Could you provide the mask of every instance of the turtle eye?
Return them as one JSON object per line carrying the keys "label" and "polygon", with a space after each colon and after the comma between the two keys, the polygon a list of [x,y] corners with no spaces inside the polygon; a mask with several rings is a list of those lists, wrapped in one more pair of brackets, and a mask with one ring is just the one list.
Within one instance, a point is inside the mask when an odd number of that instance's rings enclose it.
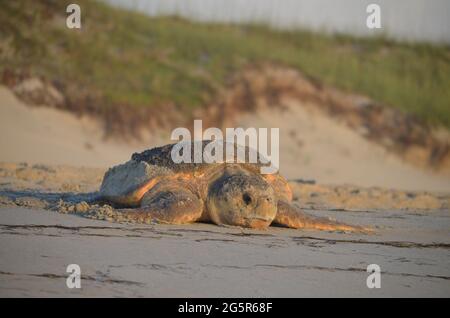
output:
{"label": "turtle eye", "polygon": [[245,204],[248,205],[252,202],[252,198],[251,197],[248,193],[244,193],[242,198]]}

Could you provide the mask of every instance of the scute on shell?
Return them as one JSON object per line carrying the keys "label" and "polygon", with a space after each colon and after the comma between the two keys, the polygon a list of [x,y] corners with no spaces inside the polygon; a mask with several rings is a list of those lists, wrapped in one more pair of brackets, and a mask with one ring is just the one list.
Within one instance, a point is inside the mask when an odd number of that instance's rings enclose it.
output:
{"label": "scute on shell", "polygon": [[[192,172],[201,169],[209,168],[212,162],[219,164],[224,163],[240,163],[247,162],[246,157],[250,157],[250,151],[256,158],[257,163],[249,163],[253,165],[259,166],[268,164],[268,160],[261,154],[249,147],[238,144],[231,143],[221,140],[205,140],[201,141],[182,141],[175,144],[171,144],[146,150],[140,153],[134,153],[131,160],[144,161],[152,165],[163,166],[174,172],[183,172],[187,171]],[[182,156],[180,152],[185,150],[190,151],[190,155],[187,155],[189,162],[174,163],[172,156],[172,150],[178,157]],[[218,155],[218,160],[214,160],[216,156],[215,151],[213,155],[204,149],[212,150],[213,148],[222,150],[222,156]],[[234,148],[234,155],[227,149],[228,147]],[[200,162],[195,162],[195,158],[201,158]]]}

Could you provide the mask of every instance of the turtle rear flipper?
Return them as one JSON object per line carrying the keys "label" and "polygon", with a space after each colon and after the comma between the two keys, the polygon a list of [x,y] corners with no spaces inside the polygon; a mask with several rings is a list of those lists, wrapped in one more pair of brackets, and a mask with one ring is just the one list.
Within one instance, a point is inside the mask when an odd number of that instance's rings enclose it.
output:
{"label": "turtle rear flipper", "polygon": [[277,214],[273,222],[277,224],[291,228],[300,229],[311,229],[329,231],[333,231],[356,232],[368,234],[373,233],[373,230],[369,228],[355,225],[351,225],[334,221],[323,217],[316,217],[306,214],[297,207],[290,203],[283,201],[278,201],[278,207]]}

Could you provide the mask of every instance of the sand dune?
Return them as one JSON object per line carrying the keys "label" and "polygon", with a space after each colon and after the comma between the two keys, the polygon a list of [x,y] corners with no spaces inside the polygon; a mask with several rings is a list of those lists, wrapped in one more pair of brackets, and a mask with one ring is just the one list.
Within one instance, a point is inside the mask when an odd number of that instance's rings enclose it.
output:
{"label": "sand dune", "polygon": [[450,175],[438,175],[429,171],[422,170],[403,161],[380,146],[366,139],[355,131],[347,127],[344,123],[340,123],[326,115],[312,105],[299,105],[297,101],[284,101],[289,109],[274,111],[268,109],[244,116],[239,121],[237,125],[247,127],[280,127],[280,172],[292,179],[300,178],[316,180],[320,183],[335,184],[353,184],[361,186],[377,186],[407,190],[425,190],[443,192],[450,192]]}
{"label": "sand dune", "polygon": [[[257,114],[242,115],[237,119],[236,126],[249,127],[280,127],[280,171],[289,178],[313,179],[323,184],[353,184],[361,186],[378,186],[408,190],[425,190],[439,192],[450,192],[450,177],[446,175],[438,175],[409,165],[377,145],[368,141],[353,130],[337,122],[313,107],[303,107],[296,101],[284,101],[289,107],[284,110],[259,110]],[[75,166],[106,167],[128,160],[133,152],[170,142],[168,137],[162,138],[160,133],[148,138],[145,142],[127,142],[104,138],[101,125],[92,119],[84,117],[80,118],[70,113],[47,107],[29,107],[16,98],[10,90],[0,86],[0,146],[2,150],[0,154],[0,162],[20,162],[54,164],[67,164]],[[170,130],[164,133],[169,136]]]}
{"label": "sand dune", "polygon": [[[47,107],[29,107],[16,98],[10,90],[4,87],[0,87],[0,146],[2,150],[0,156],[0,161],[7,162],[20,162],[58,164],[68,164],[78,166],[103,167],[118,163],[129,159],[130,155],[135,151],[146,148],[144,144],[128,143],[104,139],[101,125],[93,119],[84,117],[80,118],[71,113]],[[148,143],[148,147],[154,146]]]}

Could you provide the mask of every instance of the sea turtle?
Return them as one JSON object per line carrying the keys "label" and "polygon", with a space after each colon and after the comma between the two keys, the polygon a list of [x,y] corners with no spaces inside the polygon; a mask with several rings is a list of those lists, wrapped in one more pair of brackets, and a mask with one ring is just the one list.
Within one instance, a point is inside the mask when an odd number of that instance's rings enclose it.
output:
{"label": "sea turtle", "polygon": [[[124,218],[141,223],[147,223],[155,221],[174,224],[182,224],[196,222],[210,222],[220,225],[227,225],[263,229],[273,224],[292,228],[367,232],[367,228],[336,222],[325,218],[310,216],[302,211],[292,203],[292,192],[286,179],[279,174],[261,174],[259,169],[268,162],[257,152],[257,163],[236,163],[238,146],[234,146],[235,151],[234,160],[224,160],[213,163],[179,163],[173,161],[171,153],[175,143],[138,153],[134,153],[128,162],[111,168],[105,174],[100,190],[100,197],[102,201],[113,205]],[[203,150],[207,145],[212,146],[211,141],[200,141]],[[195,152],[194,142],[189,142],[193,157]],[[225,154],[227,142],[222,142],[221,146]],[[246,146],[244,150],[248,159],[250,149]]]}

